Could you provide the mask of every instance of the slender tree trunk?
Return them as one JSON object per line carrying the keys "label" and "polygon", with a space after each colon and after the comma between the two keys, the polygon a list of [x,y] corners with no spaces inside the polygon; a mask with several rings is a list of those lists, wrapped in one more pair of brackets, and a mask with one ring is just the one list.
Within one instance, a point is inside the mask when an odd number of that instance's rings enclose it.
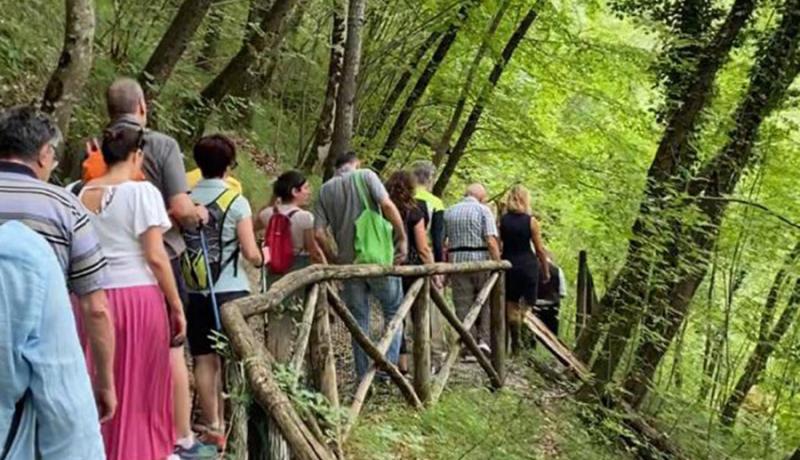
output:
{"label": "slender tree trunk", "polygon": [[[734,44],[755,8],[755,0],[736,0],[723,23],[708,46],[703,50],[693,75],[676,109],[671,115],[653,161],[647,173],[647,181],[638,216],[634,224],[625,263],[610,286],[601,302],[601,314],[594,315],[588,326],[591,330],[602,330],[610,323],[609,331],[592,370],[596,378],[592,386],[585,386],[582,392],[586,395],[594,395],[611,380],[619,363],[631,332],[643,313],[644,305],[655,304],[655,308],[662,311],[669,308],[669,284],[659,289],[652,289],[650,274],[674,269],[679,244],[660,234],[664,226],[656,223],[654,218],[675,204],[669,197],[684,188],[696,160],[693,150],[687,147],[690,134],[696,130],[700,113],[710,100],[716,74],[727,59]],[[679,232],[682,222],[671,219],[669,227]],[[585,344],[591,348],[596,344]],[[591,333],[590,337],[600,337]]]}
{"label": "slender tree trunk", "polygon": [[142,85],[148,100],[155,98],[163,85],[167,82],[174,69],[213,3],[219,0],[184,0],[181,5],[171,23],[152,54],[139,77],[139,81]]}
{"label": "slender tree trunk", "polygon": [[208,24],[203,39],[203,44],[195,62],[196,67],[202,70],[209,71],[213,70],[213,62],[217,56],[220,40],[222,36],[222,29],[225,16],[221,6],[212,6],[208,14]]}
{"label": "slender tree trunk", "polygon": [[65,34],[62,49],[57,66],[53,72],[45,89],[42,101],[42,110],[52,114],[63,135],[67,136],[73,108],[79,99],[86,83],[93,64],[93,44],[95,28],[94,5],[93,0],[66,0]]}
{"label": "slender tree trunk", "polygon": [[[720,224],[727,206],[723,198],[733,192],[746,167],[753,161],[753,148],[762,122],[784,98],[787,90],[797,75],[800,65],[797,49],[800,32],[800,0],[788,0],[784,6],[782,22],[766,43],[759,49],[757,60],[752,70],[748,89],[735,114],[736,125],[729,135],[729,141],[719,153],[702,166],[698,175],[689,186],[689,195],[698,200],[697,206],[707,221],[704,225],[693,226],[676,236],[690,243],[681,255],[688,260],[688,266],[671,292],[670,308],[665,316],[667,327],[658,334],[651,334],[640,343],[634,355],[637,363],[625,383],[625,389],[636,388],[641,392],[635,395],[634,403],[640,402],[650,385],[654,372],[664,355],[687,311],[693,294],[703,277],[708,265],[706,254],[716,242]],[[651,316],[658,313],[651,310],[644,321],[652,321]]]}
{"label": "slender tree trunk", "polygon": [[333,14],[327,87],[315,133],[313,148],[298,165],[303,171],[312,172],[316,164],[327,165],[331,147],[336,107],[336,101],[342,73],[345,41],[345,22],[341,11],[336,7]]}
{"label": "slender tree trunk", "polygon": [[391,130],[384,145],[372,166],[379,174],[386,167],[393,154],[408,123],[420,100],[423,96],[428,86],[454,43],[463,24],[468,19],[471,9],[478,4],[481,0],[467,0],[460,8],[456,18],[448,28],[408,97]]}
{"label": "slender tree trunk", "polygon": [[200,95],[200,100],[189,104],[186,108],[189,112],[194,112],[191,118],[194,131],[190,137],[197,137],[204,129],[206,120],[210,113],[210,109],[220,103],[229,95],[244,88],[252,88],[253,83],[257,76],[257,70],[268,47],[275,46],[274,38],[278,33],[285,17],[298,0],[276,0],[272,3],[268,0],[253,0],[250,13],[249,24],[256,25],[247,31],[239,51],[228,63],[224,69],[203,89]]}
{"label": "slender tree trunk", "polygon": [[720,417],[722,424],[726,426],[732,426],[735,422],[738,413],[745,398],[753,386],[757,384],[766,368],[769,359],[785,334],[796,319],[800,303],[800,278],[795,284],[792,296],[774,327],[764,341],[760,341],[748,359],[743,373],[737,382],[733,391],[723,405]]}
{"label": "slender tree trunk", "polygon": [[484,35],[480,45],[468,69],[464,85],[461,89],[455,108],[449,122],[442,135],[439,141],[435,146],[435,152],[433,162],[438,167],[442,162],[450,149],[450,143],[463,114],[470,91],[480,68],[480,65],[486,53],[490,48],[491,42],[511,3],[509,0],[503,0],[495,15],[492,19],[487,30]]}
{"label": "slender tree trunk", "polygon": [[453,149],[441,174],[434,185],[433,192],[437,195],[441,196],[454,172],[458,163],[465,153],[467,147],[476,129],[482,113],[507,65],[512,58],[514,53],[536,18],[537,14],[535,7],[531,7],[520,22],[506,44],[499,59],[495,63],[487,82],[483,87],[479,96]]}
{"label": "slender tree trunk", "polygon": [[413,58],[405,68],[386,99],[382,104],[365,134],[365,139],[372,139],[380,132],[389,116],[397,101],[405,90],[413,74],[426,54],[442,35],[440,31],[436,30],[429,34],[427,38],[417,49]]}
{"label": "slender tree trunk", "polygon": [[350,148],[353,134],[353,127],[355,112],[355,103],[357,88],[357,81],[361,58],[362,43],[361,34],[364,20],[365,0],[349,0],[347,25],[342,78],[337,96],[333,136],[330,153],[325,164],[325,179],[332,176],[332,165],[336,157],[347,152]]}

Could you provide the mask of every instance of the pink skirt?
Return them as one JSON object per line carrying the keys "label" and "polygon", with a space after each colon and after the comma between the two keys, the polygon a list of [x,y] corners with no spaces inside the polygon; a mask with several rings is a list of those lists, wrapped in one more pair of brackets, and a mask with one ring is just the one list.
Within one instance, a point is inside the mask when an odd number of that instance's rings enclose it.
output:
{"label": "pink skirt", "polygon": [[[175,436],[173,421],[172,381],[170,363],[169,332],[169,321],[163,295],[157,285],[110,289],[106,291],[113,320],[115,336],[114,376],[118,401],[117,411],[113,419],[105,424],[101,428],[108,460],[160,460],[171,454],[174,448]],[[87,348],[87,362],[92,370],[91,358]]]}

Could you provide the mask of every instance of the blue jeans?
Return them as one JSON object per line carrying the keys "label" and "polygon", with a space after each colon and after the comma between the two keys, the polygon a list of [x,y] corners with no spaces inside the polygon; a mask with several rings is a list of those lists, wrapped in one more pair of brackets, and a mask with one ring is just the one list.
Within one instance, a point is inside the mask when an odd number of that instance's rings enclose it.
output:
{"label": "blue jeans", "polygon": [[[373,295],[381,303],[384,320],[384,328],[392,320],[403,300],[401,277],[385,277],[381,278],[346,280],[343,284],[342,296],[344,301],[355,318],[360,328],[369,336],[370,312],[369,294]],[[352,344],[357,375],[360,380],[368,370],[371,363],[366,353],[353,339]],[[393,364],[397,363],[402,336],[402,328],[394,336],[386,355],[387,360]]]}

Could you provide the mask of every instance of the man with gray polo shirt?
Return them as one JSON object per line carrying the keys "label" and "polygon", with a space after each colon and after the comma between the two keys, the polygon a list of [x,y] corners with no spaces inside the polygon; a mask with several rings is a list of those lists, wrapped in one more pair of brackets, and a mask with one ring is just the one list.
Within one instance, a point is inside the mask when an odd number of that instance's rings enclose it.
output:
{"label": "man with gray polo shirt", "polygon": [[[370,200],[382,210],[384,217],[393,225],[395,242],[395,263],[406,259],[407,251],[407,241],[403,222],[398,210],[389,197],[387,192],[379,177],[373,171],[359,169],[360,162],[354,152],[349,152],[336,160],[337,175],[322,185],[315,208],[315,237],[328,258],[338,264],[353,264],[355,259],[355,222],[364,210],[355,182],[356,173],[363,178]],[[401,278],[396,277],[344,280],[343,285],[343,298],[362,330],[369,334],[370,316],[369,294],[375,296],[382,305],[385,324],[394,316],[403,299]],[[369,370],[369,360],[366,354],[353,339],[354,356],[357,376],[360,378]],[[394,336],[387,354],[387,359],[393,363],[397,363],[402,335],[402,330]],[[332,232],[337,248],[336,254],[331,250],[326,233],[327,228]]]}

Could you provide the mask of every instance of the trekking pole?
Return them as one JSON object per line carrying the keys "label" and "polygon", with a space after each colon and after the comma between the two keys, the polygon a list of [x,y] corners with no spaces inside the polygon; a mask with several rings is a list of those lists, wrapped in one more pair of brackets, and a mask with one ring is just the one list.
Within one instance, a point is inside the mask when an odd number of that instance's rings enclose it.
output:
{"label": "trekking pole", "polygon": [[201,246],[203,253],[209,288],[209,292],[211,298],[216,330],[220,333],[222,330],[219,310],[218,308],[216,296],[214,288],[214,284],[209,261],[209,253],[207,240],[204,231],[203,226],[201,226],[199,231],[201,242]]}

